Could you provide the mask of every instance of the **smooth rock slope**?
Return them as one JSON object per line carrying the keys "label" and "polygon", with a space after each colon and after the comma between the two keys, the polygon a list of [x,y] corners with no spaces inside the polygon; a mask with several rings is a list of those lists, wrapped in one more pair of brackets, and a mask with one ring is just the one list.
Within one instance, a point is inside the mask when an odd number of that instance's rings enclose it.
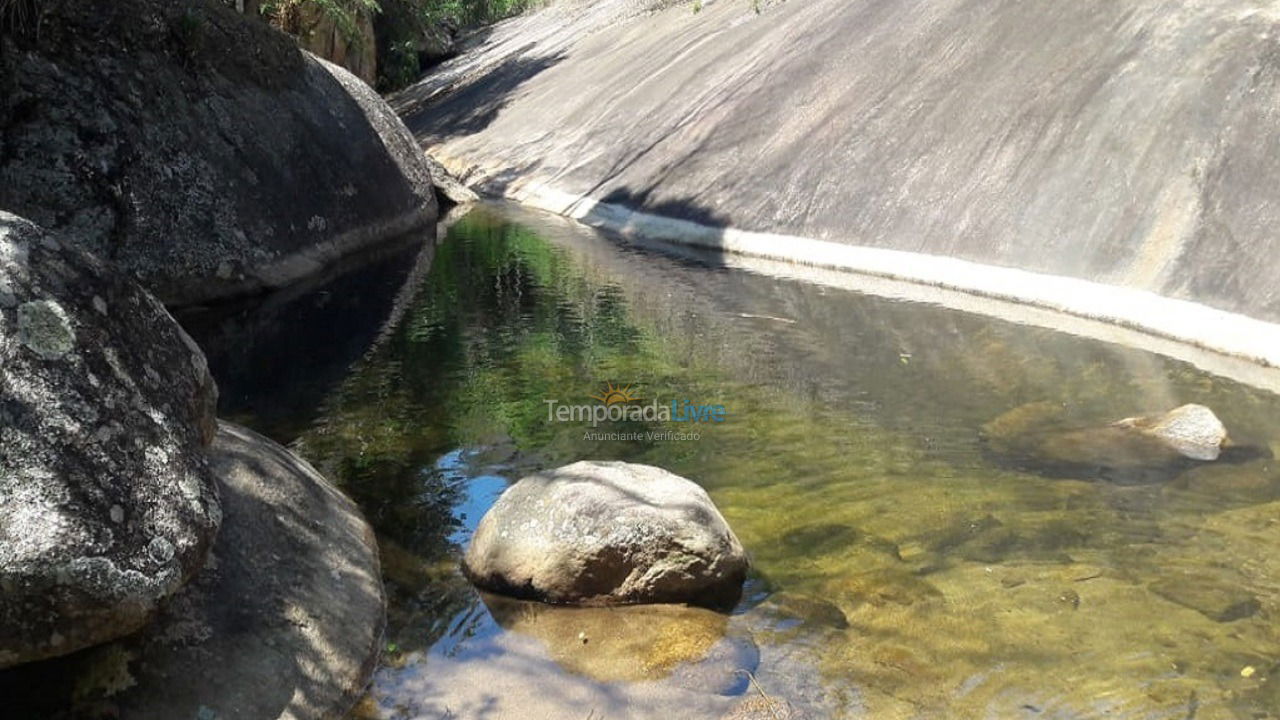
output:
{"label": "smooth rock slope", "polygon": [[430,175],[417,143],[378,95],[352,74],[300,51],[291,39],[212,0],[122,0],[108,3],[49,3],[39,26],[0,24],[0,206],[73,238],[79,244],[132,273],[167,304],[182,305],[278,287],[311,274],[350,252],[418,229],[432,232],[437,210]]}
{"label": "smooth rock slope", "polygon": [[1280,271],[1280,205],[1272,189],[1280,185],[1280,16],[1272,3],[1255,0],[1211,0],[1201,3],[930,0],[924,3],[835,0],[755,4],[736,0],[712,0],[695,13],[687,2],[569,1],[495,28],[482,42],[394,100],[412,129],[464,180],[563,210],[604,202],[703,224],[939,255],[1146,290],[1268,320],[1280,321],[1280,295],[1273,280]]}
{"label": "smooth rock slope", "polygon": [[214,438],[216,391],[202,353],[154,297],[110,267],[18,217],[0,211],[0,668],[64,654],[133,632],[146,623],[162,601],[181,587],[202,565],[223,517],[203,447]]}

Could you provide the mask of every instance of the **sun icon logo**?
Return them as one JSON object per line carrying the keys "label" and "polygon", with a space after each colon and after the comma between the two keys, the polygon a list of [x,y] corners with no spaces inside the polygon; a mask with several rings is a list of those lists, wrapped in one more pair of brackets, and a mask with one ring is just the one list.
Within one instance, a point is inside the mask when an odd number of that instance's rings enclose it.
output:
{"label": "sun icon logo", "polygon": [[634,402],[642,399],[637,396],[632,395],[632,386],[615,387],[610,381],[603,392],[599,395],[592,395],[591,398],[598,400],[608,407],[617,404]]}

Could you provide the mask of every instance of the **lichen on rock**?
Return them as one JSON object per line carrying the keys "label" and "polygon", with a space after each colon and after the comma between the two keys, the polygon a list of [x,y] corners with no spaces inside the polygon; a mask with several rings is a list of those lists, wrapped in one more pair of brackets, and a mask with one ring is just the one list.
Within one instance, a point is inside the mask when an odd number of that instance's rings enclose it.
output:
{"label": "lichen on rock", "polygon": [[66,654],[135,631],[147,621],[162,600],[181,587],[201,566],[221,520],[219,500],[203,451],[214,420],[216,390],[202,355],[160,303],[131,280],[69,243],[60,242],[26,220],[0,211],[0,287],[13,301],[0,306],[0,589],[0,667]]}
{"label": "lichen on rock", "polygon": [[33,352],[47,359],[55,359],[61,357],[71,351],[75,343],[75,334],[68,316],[59,304],[50,300],[37,300],[24,303],[17,308],[17,320],[18,336],[21,343]]}

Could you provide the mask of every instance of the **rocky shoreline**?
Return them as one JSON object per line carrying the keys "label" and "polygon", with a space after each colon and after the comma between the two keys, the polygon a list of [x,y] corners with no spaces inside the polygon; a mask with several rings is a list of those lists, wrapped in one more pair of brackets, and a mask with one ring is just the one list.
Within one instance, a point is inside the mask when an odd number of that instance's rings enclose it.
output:
{"label": "rocky shoreline", "polygon": [[[217,393],[204,354],[165,309],[242,298],[322,275],[348,257],[367,254],[409,234],[432,245],[439,208],[435,176],[447,184],[387,103],[355,75],[298,49],[290,39],[214,1],[125,0],[117,3],[69,3],[43,8],[38,23],[0,16],[0,335],[0,683],[11,717],[323,718],[344,715],[363,692],[380,655],[386,605],[375,536],[355,504],[298,456],[268,439],[216,419]],[[442,197],[464,197],[456,187],[445,186]]]}

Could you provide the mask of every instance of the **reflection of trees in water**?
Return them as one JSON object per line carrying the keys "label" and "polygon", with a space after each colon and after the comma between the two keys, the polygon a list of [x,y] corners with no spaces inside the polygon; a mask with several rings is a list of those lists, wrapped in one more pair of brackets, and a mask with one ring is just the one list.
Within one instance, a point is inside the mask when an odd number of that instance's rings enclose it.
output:
{"label": "reflection of trees in water", "polygon": [[363,360],[326,402],[321,420],[297,442],[302,452],[359,502],[393,554],[404,553],[399,566],[416,557],[428,564],[451,557],[450,535],[458,527],[451,510],[460,500],[461,488],[433,466],[436,459],[453,448],[482,446],[513,440],[517,449],[531,451],[555,445],[554,429],[545,422],[545,398],[585,401],[601,368],[640,369],[647,354],[645,336],[629,322],[626,301],[620,289],[585,276],[545,241],[526,230],[475,214],[457,225],[450,241],[441,246],[424,286],[401,325],[381,348]]}
{"label": "reflection of trees in water", "polygon": [[476,629],[474,594],[457,571],[457,550],[449,539],[458,527],[452,509],[462,501],[465,488],[456,475],[436,467],[437,458],[456,448],[508,445],[526,457],[516,465],[566,460],[579,452],[566,434],[545,422],[545,398],[584,403],[602,374],[619,373],[611,378],[635,383],[656,366],[650,341],[629,319],[627,302],[621,288],[591,277],[531,231],[474,213],[455,227],[450,240],[441,246],[424,284],[401,324],[326,400],[319,422],[297,442],[301,452],[356,499],[380,535],[384,573],[391,598],[390,631],[398,653],[432,646],[446,634],[455,639]]}
{"label": "reflection of trees in water", "polygon": [[[1134,549],[1186,549],[1207,507],[1174,484],[1127,487],[1046,479],[1027,469],[995,467],[978,452],[978,427],[1012,407],[1034,402],[1068,403],[1067,418],[1087,425],[1154,409],[1164,402],[1203,402],[1221,413],[1230,428],[1274,428],[1275,399],[1155,356],[973,316],[762,278],[688,272],[659,260],[581,261],[529,232],[478,212],[456,227],[400,328],[329,397],[322,422],[302,439],[304,453],[356,496],[382,535],[384,570],[391,595],[391,637],[406,651],[482,628],[470,589],[456,572],[452,509],[461,499],[459,485],[434,469],[437,458],[458,447],[511,446],[522,467],[551,466],[586,457],[656,463],[705,484],[754,555],[759,570],[778,588],[832,599],[850,614],[869,596],[895,607],[905,598],[924,608],[936,594],[930,583],[954,593],[985,565],[1006,566],[1020,584],[1024,567],[1063,566],[1070,582],[1102,568],[1147,581],[1162,564]],[[581,426],[547,424],[545,398],[584,404],[607,381],[639,385],[641,397],[723,401],[735,418],[696,443],[583,443]],[[901,640],[887,624],[882,649],[892,655],[899,644],[926,658],[937,651],[941,676],[962,670],[967,659],[947,667],[948,650],[930,645],[948,619],[920,609],[920,635]],[[1026,625],[1028,634],[1062,610],[1056,580],[1043,580],[1053,592]],[[742,321],[739,312],[794,319],[784,326]],[[995,603],[1022,586],[1014,584],[978,598]],[[1139,588],[1115,596],[1153,602]],[[835,662],[830,672],[845,679],[851,671]],[[872,570],[884,572],[851,584],[849,579]],[[601,430],[646,430],[621,423]],[[1230,505],[1215,494],[1211,508]],[[980,664],[997,651],[981,651]]]}

